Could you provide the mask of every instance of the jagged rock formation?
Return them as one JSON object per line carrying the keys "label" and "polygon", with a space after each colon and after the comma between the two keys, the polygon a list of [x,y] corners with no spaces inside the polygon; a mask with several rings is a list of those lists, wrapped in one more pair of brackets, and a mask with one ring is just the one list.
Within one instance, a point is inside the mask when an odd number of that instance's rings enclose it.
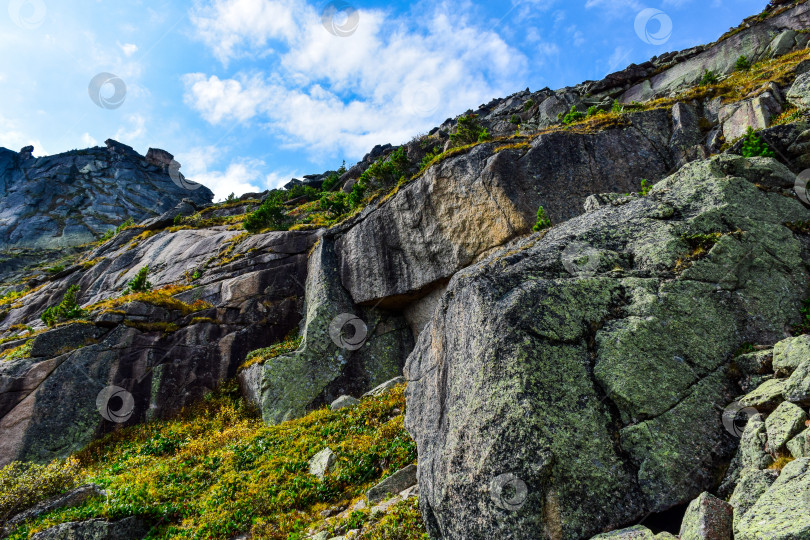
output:
{"label": "jagged rock formation", "polygon": [[35,248],[62,248],[75,246],[92,241],[129,218],[138,222],[171,209],[183,198],[189,198],[199,205],[210,203],[214,195],[206,187],[187,183],[188,189],[173,181],[169,171],[172,156],[165,151],[152,149],[145,159],[130,147],[109,139],[106,148],[99,147],[36,158],[32,157],[33,147],[25,147],[18,153],[0,147],[0,250],[16,247]]}
{"label": "jagged rock formation", "polygon": [[[776,342],[789,325],[797,323],[800,304],[807,295],[806,247],[783,222],[810,220],[810,212],[801,203],[778,192],[791,189],[795,176],[774,160],[724,157],[691,164],[654,186],[648,197],[622,198],[541,234],[526,238],[456,275],[408,361],[405,374],[409,381],[407,426],[419,444],[421,500],[426,521],[434,538],[533,538],[580,539],[686,502],[714,485],[716,475],[731,458],[734,440],[723,429],[722,412],[735,395],[727,364],[742,342]],[[518,506],[502,500],[498,480],[512,474],[526,491]],[[705,258],[690,260],[689,236],[715,233],[717,242]]]}

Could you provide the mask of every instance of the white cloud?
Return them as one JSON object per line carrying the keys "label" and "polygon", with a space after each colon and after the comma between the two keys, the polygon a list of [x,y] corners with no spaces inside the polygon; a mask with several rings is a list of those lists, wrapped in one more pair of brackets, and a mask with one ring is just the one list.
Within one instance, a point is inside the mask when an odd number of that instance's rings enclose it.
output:
{"label": "white cloud", "polygon": [[94,147],[99,145],[96,139],[92,137],[89,133],[85,133],[80,137],[82,147]]}
{"label": "white cloud", "polygon": [[18,151],[22,148],[29,145],[33,145],[35,150],[35,154],[39,156],[48,154],[39,139],[35,139],[22,132],[15,121],[4,117],[0,114],[0,146],[14,151]]}
{"label": "white cloud", "polygon": [[132,114],[125,117],[129,125],[126,127],[123,126],[118,129],[113,138],[128,145],[133,146],[141,142],[146,133],[146,121],[145,117],[139,114]]}
{"label": "white cloud", "polygon": [[608,60],[608,73],[616,72],[619,69],[626,67],[628,58],[629,58],[633,50],[622,46],[617,46],[614,50]]}
{"label": "white cloud", "polygon": [[264,49],[269,41],[275,39],[293,40],[299,24],[295,19],[295,14],[309,9],[303,1],[296,0],[214,0],[208,6],[196,6],[191,13],[191,21],[195,26],[199,37],[212,49],[219,60],[226,64],[232,58],[245,54],[245,49]]}
{"label": "white cloud", "polygon": [[[240,71],[227,77],[197,73],[185,75],[185,102],[212,124],[257,122],[280,137],[287,148],[305,148],[313,152],[342,150],[351,158],[360,157],[378,142],[398,143],[446,118],[519,87],[529,62],[523,54],[506,44],[496,32],[473,25],[457,5],[443,3],[410,24],[379,10],[360,10],[357,31],[348,37],[338,37],[326,31],[317,13],[309,5],[293,1],[215,0],[209,8],[198,8],[193,17],[199,36],[223,62],[242,55],[258,59],[267,55],[269,39],[277,40],[284,49],[265,70]],[[283,28],[268,14],[275,14],[292,25]]]}
{"label": "white cloud", "polygon": [[202,174],[188,175],[188,178],[206,186],[214,192],[215,200],[225,199],[231,192],[238,196],[245,193],[264,191],[260,186],[263,180],[261,170],[265,164],[259,160],[246,159],[231,163],[225,171],[213,171]]}
{"label": "white cloud", "polygon": [[116,42],[119,47],[123,52],[126,57],[130,57],[138,51],[137,45],[133,44],[121,44],[120,42]]}

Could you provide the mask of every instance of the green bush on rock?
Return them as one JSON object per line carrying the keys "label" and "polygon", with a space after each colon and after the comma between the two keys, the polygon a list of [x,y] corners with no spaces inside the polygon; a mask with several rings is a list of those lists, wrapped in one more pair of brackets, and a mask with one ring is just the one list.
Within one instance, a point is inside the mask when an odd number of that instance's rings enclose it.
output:
{"label": "green bush on rock", "polygon": [[76,297],[80,290],[79,285],[73,285],[66,292],[62,300],[58,305],[47,308],[41,316],[41,320],[48,326],[53,326],[61,322],[82,318],[85,313],[77,303]]}
{"label": "green bush on rock", "polygon": [[286,218],[286,210],[283,204],[284,195],[279,191],[275,191],[270,193],[263,203],[255,211],[248,215],[243,224],[245,230],[252,233],[256,233],[262,230],[267,229],[279,230],[283,229]]}
{"label": "green bush on rock", "polygon": [[760,135],[754,132],[753,128],[749,126],[746,134],[741,152],[743,156],[747,158],[754,157],[774,157],[775,155],[768,145],[763,141]]}

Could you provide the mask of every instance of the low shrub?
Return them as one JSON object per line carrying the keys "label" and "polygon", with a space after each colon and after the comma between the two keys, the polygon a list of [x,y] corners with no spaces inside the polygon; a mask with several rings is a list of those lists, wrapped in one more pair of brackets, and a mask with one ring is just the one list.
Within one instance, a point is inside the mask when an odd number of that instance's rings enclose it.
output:
{"label": "low shrub", "polygon": [[745,136],[744,142],[741,151],[742,155],[747,158],[754,157],[774,157],[775,153],[770,148],[762,139],[760,135],[754,132],[753,128],[749,126]]}
{"label": "low shrub", "polygon": [[65,321],[83,318],[86,312],[78,305],[76,297],[80,290],[79,285],[72,285],[66,292],[62,300],[58,305],[47,308],[41,316],[41,320],[49,327]]}
{"label": "low shrub", "polygon": [[271,192],[259,208],[247,216],[243,222],[243,226],[246,231],[253,233],[266,229],[281,230],[285,228],[286,214],[286,209],[283,204],[285,196],[279,191]]}
{"label": "low shrub", "polygon": [[337,216],[342,215],[349,211],[350,207],[347,194],[341,191],[340,192],[328,193],[323,194],[320,199],[320,207],[322,210],[330,212]]}
{"label": "low shrub", "polygon": [[469,115],[461,116],[458,120],[455,132],[450,134],[450,137],[454,147],[467,145],[478,142],[482,142],[491,138],[488,130],[481,125],[478,119],[478,115],[471,114]]}
{"label": "low shrub", "polygon": [[64,493],[78,486],[81,480],[79,460],[71,459],[54,461],[45,465],[31,463],[13,462],[0,469],[0,524],[20,512],[50,497]]}
{"label": "low shrub", "polygon": [[717,75],[714,71],[708,70],[704,70],[703,76],[699,84],[701,86],[707,86],[717,84],[719,80]]}
{"label": "low shrub", "polygon": [[152,284],[148,280],[147,276],[148,276],[149,269],[148,265],[139,269],[134,278],[129,282],[127,287],[124,292],[125,295],[133,292],[145,292],[152,289]]}
{"label": "low shrub", "polygon": [[587,116],[585,114],[578,111],[575,106],[572,105],[569,112],[562,117],[562,122],[566,125],[568,125],[583,119]]}

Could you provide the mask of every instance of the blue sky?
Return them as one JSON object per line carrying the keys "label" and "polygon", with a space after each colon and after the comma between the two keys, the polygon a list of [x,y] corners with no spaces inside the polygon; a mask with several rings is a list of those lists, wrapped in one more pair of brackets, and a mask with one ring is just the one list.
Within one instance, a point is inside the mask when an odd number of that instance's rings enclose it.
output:
{"label": "blue sky", "polygon": [[[8,8],[0,13],[0,145],[16,150],[33,143],[36,156],[102,144],[106,138],[118,139],[144,154],[150,146],[169,150],[181,161],[184,174],[213,188],[217,198],[275,187],[296,176],[337,168],[344,159],[352,165],[377,143],[399,143],[477,105],[524,89],[559,88],[602,76],[661,53],[712,41],[745,17],[763,10],[767,0],[558,0],[462,1],[426,0],[418,2],[359,0],[314,3],[303,0],[201,0],[195,1],[3,0]],[[95,81],[95,99],[91,98],[91,81]]]}

